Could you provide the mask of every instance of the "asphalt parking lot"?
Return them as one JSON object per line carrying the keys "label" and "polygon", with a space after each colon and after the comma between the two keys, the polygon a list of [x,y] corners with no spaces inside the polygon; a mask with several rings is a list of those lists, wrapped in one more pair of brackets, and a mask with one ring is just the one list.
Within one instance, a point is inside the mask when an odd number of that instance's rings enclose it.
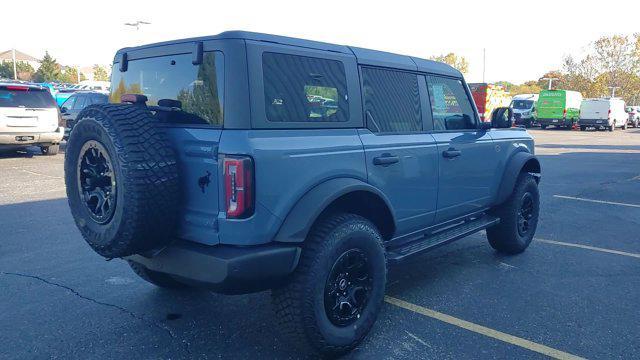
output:
{"label": "asphalt parking lot", "polygon": [[[493,251],[481,233],[436,250],[391,270],[386,304],[371,334],[348,358],[543,358],[547,356],[559,358],[637,358],[640,351],[640,129],[610,132],[552,130],[532,130],[543,169],[541,185],[541,218],[535,240],[526,252],[517,256],[500,256]],[[49,157],[30,153],[5,153],[0,156],[0,358],[236,358],[296,358],[301,356],[278,334],[268,292],[228,297],[200,290],[173,291],[158,289],[136,277],[123,260],[104,261],[84,243],[68,211],[63,182],[63,155]]]}

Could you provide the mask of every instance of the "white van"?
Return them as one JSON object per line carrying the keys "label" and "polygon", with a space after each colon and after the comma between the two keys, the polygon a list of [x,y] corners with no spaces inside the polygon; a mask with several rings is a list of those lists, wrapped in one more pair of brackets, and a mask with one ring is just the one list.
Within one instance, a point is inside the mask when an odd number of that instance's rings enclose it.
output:
{"label": "white van", "polygon": [[513,96],[510,106],[513,110],[515,122],[516,125],[524,126],[528,128],[536,124],[535,113],[535,107],[537,103],[539,96],[538,94],[521,94]]}
{"label": "white van", "polygon": [[586,99],[582,101],[580,109],[580,118],[579,122],[580,128],[583,131],[590,127],[605,129],[612,131],[617,127],[627,128],[628,115],[625,110],[625,101],[619,98],[600,98],[598,99]]}
{"label": "white van", "polygon": [[17,83],[0,83],[0,149],[5,148],[15,149],[30,146],[39,146],[45,155],[57,155],[64,133],[64,127],[60,126],[61,119],[55,100],[47,88],[37,85]]}

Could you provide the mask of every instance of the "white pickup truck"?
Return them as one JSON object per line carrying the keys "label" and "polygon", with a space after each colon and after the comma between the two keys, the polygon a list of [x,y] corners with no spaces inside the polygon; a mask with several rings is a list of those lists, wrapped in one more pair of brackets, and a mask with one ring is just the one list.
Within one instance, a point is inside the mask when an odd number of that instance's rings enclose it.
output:
{"label": "white pickup truck", "polygon": [[29,146],[39,146],[45,155],[57,155],[64,133],[64,128],[61,123],[61,118],[55,100],[47,89],[38,85],[18,83],[0,82],[0,149],[6,148],[17,149]]}

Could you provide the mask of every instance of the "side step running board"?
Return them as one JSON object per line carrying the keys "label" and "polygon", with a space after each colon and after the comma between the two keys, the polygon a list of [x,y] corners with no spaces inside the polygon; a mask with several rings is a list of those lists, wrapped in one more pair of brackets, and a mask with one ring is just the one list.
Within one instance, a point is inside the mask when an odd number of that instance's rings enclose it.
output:
{"label": "side step running board", "polygon": [[398,263],[413,255],[419,254],[437,247],[462,238],[499,223],[500,219],[496,217],[486,215],[477,219],[471,220],[451,228],[433,234],[427,235],[411,242],[394,247],[387,248],[387,259],[390,264]]}

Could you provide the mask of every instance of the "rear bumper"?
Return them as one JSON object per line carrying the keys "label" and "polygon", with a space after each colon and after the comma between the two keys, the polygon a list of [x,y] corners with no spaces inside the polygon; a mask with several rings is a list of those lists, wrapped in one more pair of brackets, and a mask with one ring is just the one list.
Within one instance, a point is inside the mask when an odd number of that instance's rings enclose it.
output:
{"label": "rear bumper", "polygon": [[0,145],[9,145],[13,146],[43,144],[58,144],[62,141],[64,133],[64,127],[59,127],[56,131],[50,132],[32,132],[26,131],[6,133],[0,133]]}
{"label": "rear bumper", "polygon": [[184,241],[168,246],[152,254],[127,256],[126,259],[140,264],[151,270],[172,275],[185,282],[195,286],[208,288],[221,293],[234,294],[248,293],[265,290],[278,285],[290,274],[295,270],[299,260],[301,248],[296,246],[266,245],[242,247],[225,245],[210,246]]}
{"label": "rear bumper", "polygon": [[609,120],[605,119],[580,119],[579,121],[579,125],[584,126],[609,126],[613,123]]}
{"label": "rear bumper", "polygon": [[540,125],[549,126],[547,125],[564,126],[572,126],[575,121],[576,120],[568,119],[538,119],[537,121]]}

